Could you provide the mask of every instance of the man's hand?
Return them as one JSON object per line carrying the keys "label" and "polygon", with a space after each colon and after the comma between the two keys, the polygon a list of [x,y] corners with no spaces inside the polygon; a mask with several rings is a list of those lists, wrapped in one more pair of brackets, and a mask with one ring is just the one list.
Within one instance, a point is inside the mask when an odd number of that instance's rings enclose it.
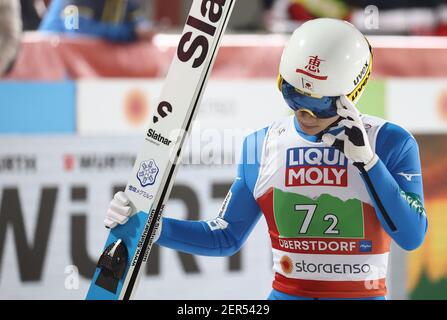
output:
{"label": "man's hand", "polygon": [[129,205],[129,200],[127,196],[124,192],[120,191],[114,195],[114,197],[110,203],[107,211],[106,218],[104,221],[106,227],[110,229],[114,228],[119,224],[124,225],[128,220],[131,212],[131,208]]}
{"label": "man's hand", "polygon": [[[122,225],[126,223],[129,219],[131,213],[130,200],[124,192],[120,191],[114,195],[114,197],[109,205],[104,223],[107,228],[111,229],[115,227],[119,224]],[[160,221],[160,225],[156,227],[156,233],[154,238],[154,242],[156,242],[160,236],[161,230],[161,219]]]}
{"label": "man's hand", "polygon": [[337,113],[344,119],[339,122],[345,127],[345,130],[336,136],[329,133],[327,133],[322,136],[322,140],[328,145],[332,146],[343,152],[347,158],[351,160],[359,169],[364,168],[367,172],[378,160],[378,156],[373,152],[369,142],[367,134],[360,116],[359,112],[353,103],[345,96],[341,96],[337,101]]}

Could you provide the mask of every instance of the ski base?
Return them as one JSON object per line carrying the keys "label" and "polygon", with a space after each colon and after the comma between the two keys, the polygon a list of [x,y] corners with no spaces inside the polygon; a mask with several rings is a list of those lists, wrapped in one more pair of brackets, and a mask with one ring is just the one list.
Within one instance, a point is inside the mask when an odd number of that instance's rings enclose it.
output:
{"label": "ski base", "polygon": [[[111,230],[105,245],[104,252],[106,252],[112,244],[117,243],[123,245],[127,250],[127,259],[124,270],[118,274],[111,274],[110,271],[103,266],[101,266],[101,258],[96,269],[88,292],[86,298],[88,300],[119,300],[122,292],[124,281],[137,249],[140,240],[141,234],[143,234],[148,217],[147,213],[141,211],[130,218],[128,222],[124,225],[120,225]],[[116,265],[117,260],[111,263]]]}

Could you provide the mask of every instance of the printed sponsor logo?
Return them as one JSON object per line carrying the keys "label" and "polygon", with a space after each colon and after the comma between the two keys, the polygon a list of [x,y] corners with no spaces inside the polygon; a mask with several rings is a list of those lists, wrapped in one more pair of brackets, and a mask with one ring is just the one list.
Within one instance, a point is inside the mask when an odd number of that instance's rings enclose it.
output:
{"label": "printed sponsor logo", "polygon": [[292,250],[303,251],[316,252],[320,251],[341,252],[351,252],[357,250],[357,243],[354,241],[332,241],[310,240],[286,239],[279,239],[279,246],[282,248]]}
{"label": "printed sponsor logo", "polygon": [[347,160],[344,154],[333,148],[319,147],[307,147],[305,148],[292,148],[287,150],[286,159],[286,167],[285,182],[286,186],[337,186],[346,187],[348,178],[347,175]]}
{"label": "printed sponsor logo", "polygon": [[15,155],[8,155],[0,157],[0,173],[20,173],[37,172],[37,157],[29,155],[23,155],[17,154]]}
{"label": "printed sponsor logo", "polygon": [[219,218],[223,218],[225,214],[228,204],[232,196],[232,194],[231,189],[227,194],[225,198],[219,211],[218,216]]}
{"label": "printed sponsor logo", "polygon": [[356,87],[360,82],[366,73],[368,69],[369,66],[368,61],[366,61],[360,72],[354,80],[353,82]]}
{"label": "printed sponsor logo", "polygon": [[303,260],[295,263],[296,272],[303,273],[333,274],[363,274],[368,275],[371,271],[372,268],[370,264],[364,263],[365,264],[355,263],[354,264],[348,263],[310,263]]}
{"label": "printed sponsor logo", "polygon": [[[187,63],[194,58],[192,65],[193,70],[203,65],[209,52],[210,46],[207,36],[214,37],[217,29],[216,26],[222,17],[226,0],[202,0],[200,13],[201,12],[202,17],[199,18],[189,15],[185,24],[193,28],[193,29],[184,33],[180,39],[177,49],[177,58],[182,62]],[[173,105],[167,101],[161,101],[156,109],[156,113],[153,117],[153,124],[157,123],[160,119],[166,117],[173,112]]]}
{"label": "printed sponsor logo", "polygon": [[361,240],[359,244],[359,251],[362,252],[372,252],[372,241],[370,240]]}
{"label": "printed sponsor logo", "polygon": [[218,217],[217,219],[206,221],[206,222],[210,228],[211,231],[220,230],[226,229],[228,226],[228,222],[227,222],[223,219]]}
{"label": "printed sponsor logo", "polygon": [[298,68],[296,70],[297,73],[300,73],[308,76],[315,79],[320,80],[327,80],[328,76],[326,75],[320,75],[321,72],[320,69],[321,62],[326,60],[323,60],[317,55],[313,56],[309,56],[309,58],[308,62],[306,66],[304,66],[304,69]]}
{"label": "printed sponsor logo", "polygon": [[284,273],[288,274],[292,273],[293,269],[293,262],[291,258],[285,255],[281,257],[280,262],[281,268]]}
{"label": "printed sponsor logo", "polygon": [[[160,220],[162,216],[165,206],[166,205],[162,205],[160,209],[160,213],[157,217],[156,224],[154,229],[151,235],[150,239],[150,243],[153,243],[158,232],[157,230],[160,228]],[[151,250],[146,250],[146,251],[143,257],[143,260],[144,264],[148,260]],[[161,230],[160,231],[161,233]]]}
{"label": "printed sponsor logo", "polygon": [[141,186],[144,187],[155,184],[156,178],[159,172],[159,168],[158,167],[153,159],[148,160],[140,162],[140,167],[137,173],[137,178],[140,182]]}
{"label": "printed sponsor logo", "polygon": [[[317,254],[295,253],[286,253],[273,248],[274,262],[274,270],[290,278],[307,280],[328,281],[372,281],[385,278],[387,270],[388,253],[380,254]],[[293,262],[293,271],[289,274],[285,274],[280,262],[283,256],[288,256]]]}
{"label": "printed sponsor logo", "polygon": [[157,107],[156,112],[156,113],[153,117],[153,123],[157,123],[158,122],[160,118],[164,118],[168,116],[171,112],[172,114],[173,109],[172,105],[169,102],[165,101],[161,101]]}
{"label": "printed sponsor logo", "polygon": [[70,154],[65,154],[62,159],[63,165],[65,171],[71,171],[75,170],[84,171],[113,170],[120,169],[128,169],[132,168],[136,158],[134,155],[124,154],[82,154],[78,155]]}
{"label": "printed sponsor logo", "polygon": [[419,196],[413,193],[408,192],[408,193],[402,190],[400,190],[400,194],[401,196],[410,206],[412,208],[419,214],[425,216],[426,216],[425,208],[419,198]]}
{"label": "printed sponsor logo", "polygon": [[353,92],[351,92],[348,96],[348,98],[352,101],[354,101],[362,92],[366,86],[367,82],[368,84],[369,77],[371,73],[371,69],[368,69],[365,76],[364,77],[356,87]]}
{"label": "printed sponsor logo", "polygon": [[131,267],[135,267],[138,261],[138,259],[141,253],[144,242],[149,232],[150,226],[150,222],[152,219],[154,215],[155,210],[153,209],[151,212],[149,219],[145,225],[144,229],[141,235],[136,248],[135,251],[134,257],[131,264]]}
{"label": "printed sponsor logo", "polygon": [[414,177],[421,176],[421,174],[415,173],[417,174],[413,174],[401,172],[397,174],[400,175],[404,177],[407,181],[411,182],[413,178]]}
{"label": "printed sponsor logo", "polygon": [[286,131],[286,129],[282,127],[274,129],[271,129],[269,132],[269,136],[274,137],[278,137],[285,133]]}
{"label": "printed sponsor logo", "polygon": [[[166,138],[159,133],[152,129],[149,129],[147,133],[147,137],[153,141],[156,141],[168,146],[172,143],[172,140],[170,140],[167,138]],[[145,139],[147,140],[149,139]]]}
{"label": "printed sponsor logo", "polygon": [[129,185],[128,188],[128,190],[141,196],[150,200],[151,199],[153,199],[153,195],[149,194],[148,192],[144,190],[139,188],[132,185]]}
{"label": "printed sponsor logo", "polygon": [[224,7],[226,3],[226,0],[202,0],[201,9],[201,13],[202,17],[200,19],[192,16],[188,16],[186,24],[187,25],[193,28],[193,31],[189,31],[182,35],[177,50],[177,56],[180,61],[184,62],[188,62],[194,57],[196,57],[193,62],[192,67],[197,68],[201,66],[204,62],[208,53],[210,45],[206,35],[213,37],[216,32],[216,25],[222,17]]}

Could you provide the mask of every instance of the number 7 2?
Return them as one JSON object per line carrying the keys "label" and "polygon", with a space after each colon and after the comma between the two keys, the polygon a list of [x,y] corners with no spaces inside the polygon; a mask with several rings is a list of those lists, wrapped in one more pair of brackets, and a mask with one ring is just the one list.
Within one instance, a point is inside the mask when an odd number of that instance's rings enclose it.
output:
{"label": "number 7 2", "polygon": [[[316,212],[317,205],[304,205],[296,204],[294,208],[296,212],[301,211],[306,211],[305,218],[299,230],[299,234],[306,234],[308,230],[314,216],[315,210]],[[338,229],[336,229],[337,223],[338,225],[338,220],[337,216],[331,213],[329,213],[324,215],[323,220],[332,222],[330,226],[324,231],[324,234],[334,234],[338,235],[340,233]]]}

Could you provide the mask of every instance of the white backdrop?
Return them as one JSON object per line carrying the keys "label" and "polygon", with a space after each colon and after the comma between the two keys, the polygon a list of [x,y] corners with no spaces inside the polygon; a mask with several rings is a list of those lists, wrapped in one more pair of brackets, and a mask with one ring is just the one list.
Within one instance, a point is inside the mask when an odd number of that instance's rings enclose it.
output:
{"label": "white backdrop", "polygon": [[[157,99],[163,83],[163,79],[153,80],[137,80],[133,79],[107,80],[81,80],[77,82],[77,126],[78,134],[82,136],[106,136],[143,135],[149,122],[152,110],[157,106]],[[276,79],[270,79],[211,80],[208,84],[198,111],[197,119],[202,129],[237,129],[254,130],[267,125],[274,120],[291,112],[285,103],[276,85]],[[129,113],[135,113],[138,117],[138,121],[133,121]]]}
{"label": "white backdrop", "polygon": [[442,134],[447,132],[447,81],[444,79],[410,79],[392,78],[386,81],[387,86],[385,90],[387,119],[400,125],[414,134],[420,133],[423,134]]}

